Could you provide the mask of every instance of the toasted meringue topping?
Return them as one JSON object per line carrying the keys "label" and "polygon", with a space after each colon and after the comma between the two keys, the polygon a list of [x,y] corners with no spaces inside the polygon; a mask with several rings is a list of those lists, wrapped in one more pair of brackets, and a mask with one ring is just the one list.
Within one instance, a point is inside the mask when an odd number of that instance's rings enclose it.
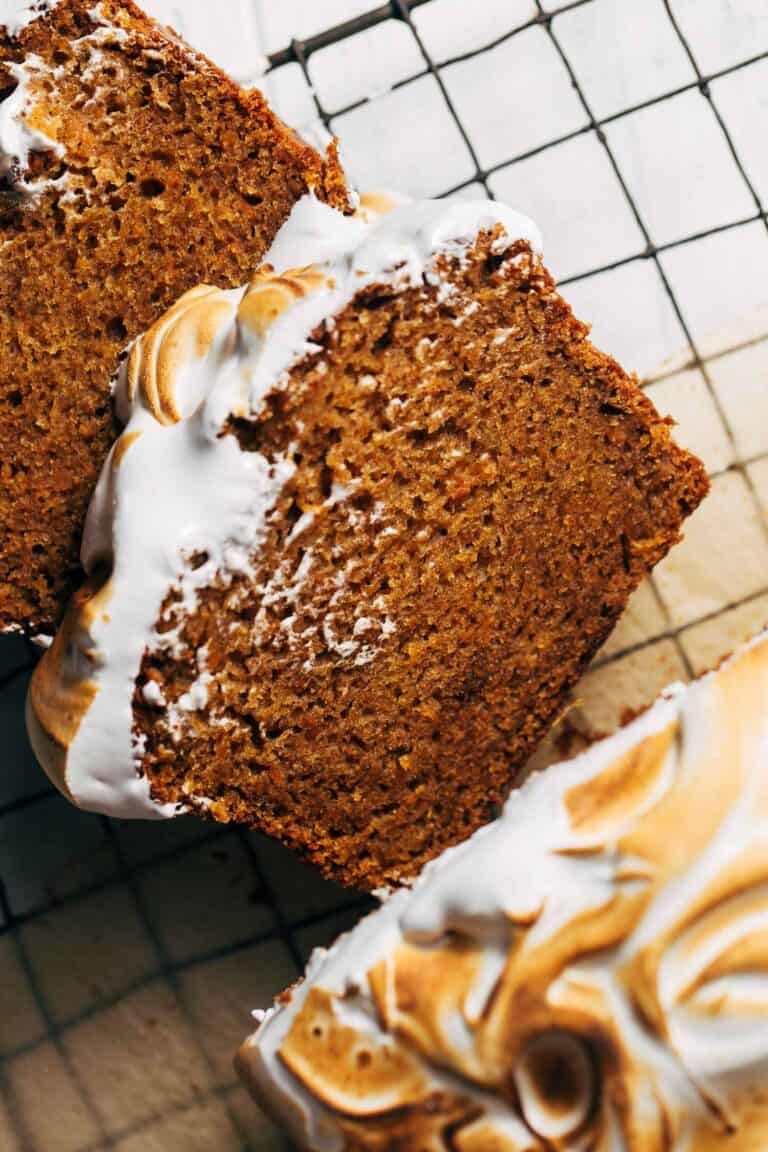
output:
{"label": "toasted meringue topping", "polygon": [[[242,449],[231,429],[232,418],[256,419],[273,391],[290,386],[290,368],[319,351],[311,336],[369,287],[385,283],[394,292],[440,278],[439,258],[461,258],[482,229],[492,228],[500,250],[523,238],[536,250],[541,244],[534,224],[496,202],[420,202],[399,205],[389,197],[367,197],[356,215],[346,217],[308,195],[298,202],[248,286],[231,292],[203,285],[185,294],[131,349],[116,385],[116,411],[125,428],[106,463],[89,510],[82,548],[82,563],[88,575],[111,572],[109,611],[94,610],[89,585],[73,603],[66,627],[40,664],[28,710],[29,728],[38,756],[52,777],[81,807],[124,817],[171,817],[180,809],[154,802],[143,768],[144,746],[133,730],[133,700],[144,654],[174,647],[185,614],[194,610],[200,588],[252,571],[270,513],[295,468],[291,451],[277,458]],[[171,591],[174,606],[171,620],[159,621]],[[340,484],[331,495],[334,502],[347,497]],[[205,807],[210,799],[196,796],[188,802]],[[60,721],[59,710],[76,719]]]}
{"label": "toasted meringue topping", "polygon": [[[401,1147],[419,1148],[425,1108],[439,1118],[425,1146],[441,1152],[708,1152],[757,1152],[768,1139],[768,631],[720,668],[689,687],[672,687],[647,714],[570,762],[551,767],[510,798],[500,819],[426,868],[412,890],[396,893],[328,952],[315,955],[303,984],[270,1012],[239,1054],[239,1066],[250,1086],[283,1117],[301,1147],[309,1149],[382,1149],[395,1125]],[[402,1067],[401,1089],[355,1080],[354,1107],[349,1106],[350,1056],[364,1044],[371,1067]],[[327,1038],[342,1025],[344,1045],[315,1044],[302,1064],[287,1056],[320,1023]]]}
{"label": "toasted meringue topping", "polygon": [[264,264],[257,272],[246,290],[238,309],[238,319],[241,325],[263,338],[276,319],[297,300],[323,288],[332,289],[335,285],[326,275],[321,267],[312,265],[298,269],[291,269],[278,276],[271,264]]}
{"label": "toasted meringue topping", "polygon": [[522,1117],[533,1133],[545,1141],[561,1141],[574,1138],[585,1128],[598,1104],[598,1087],[592,1055],[588,1043],[565,1031],[553,1031],[536,1034],[525,1046],[513,1070],[513,1078]]}
{"label": "toasted meringue topping", "polygon": [[[199,286],[189,291],[151,328],[133,344],[128,360],[127,377],[128,400],[133,402],[139,393],[144,404],[160,424],[173,424],[182,419],[181,392],[189,365],[204,358],[210,350],[213,342],[233,315],[234,305],[225,292],[209,286]],[[188,409],[193,411],[201,397],[196,396]]]}

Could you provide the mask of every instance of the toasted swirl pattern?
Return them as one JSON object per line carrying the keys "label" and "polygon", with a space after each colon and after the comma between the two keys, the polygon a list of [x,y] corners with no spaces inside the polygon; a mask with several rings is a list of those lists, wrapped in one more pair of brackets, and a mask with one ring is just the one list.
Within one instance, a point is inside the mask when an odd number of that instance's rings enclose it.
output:
{"label": "toasted swirl pattern", "polygon": [[321,268],[311,265],[297,269],[291,269],[279,275],[270,264],[264,264],[256,272],[244,294],[238,310],[238,320],[240,324],[262,338],[277,318],[299,299],[312,293],[333,285]]}
{"label": "toasted swirl pattern", "polygon": [[259,268],[237,304],[231,293],[206,285],[195,287],[182,296],[168,312],[134,343],[129,356],[127,370],[127,397],[130,404],[138,396],[160,424],[169,425],[179,422],[201,398],[195,389],[192,368],[208,354],[214,342],[237,322],[237,326],[263,340],[274,321],[299,299],[332,284],[319,268],[310,266],[276,274],[272,265],[266,264]]}
{"label": "toasted swirl pattern", "polygon": [[[429,869],[411,893],[399,895],[337,946],[293,998],[241,1049],[240,1066],[269,1098],[271,1055],[293,1078],[302,1101],[311,1101],[316,1119],[303,1136],[307,1147],[317,1146],[313,1132],[335,1130],[344,1149],[384,1149],[397,1131],[398,1149],[470,1152],[713,1152],[757,1152],[768,1140],[768,633],[711,676],[659,702],[645,717],[573,762],[549,770],[510,801],[501,820]],[[272,1029],[285,1011],[292,1017],[271,1042]]]}
{"label": "toasted swirl pattern", "polygon": [[204,357],[224,324],[231,320],[234,308],[224,292],[211,286],[201,285],[188,291],[144,334],[133,345],[128,359],[127,379],[128,401],[133,403],[138,394],[160,424],[169,425],[181,420],[179,389],[181,379],[189,362]]}

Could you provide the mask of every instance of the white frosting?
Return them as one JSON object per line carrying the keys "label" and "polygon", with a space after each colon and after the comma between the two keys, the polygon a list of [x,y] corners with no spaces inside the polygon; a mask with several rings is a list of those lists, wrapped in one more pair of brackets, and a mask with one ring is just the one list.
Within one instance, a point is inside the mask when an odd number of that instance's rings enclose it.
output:
{"label": "white frosting", "polygon": [[[265,260],[279,273],[315,264],[313,289],[295,299],[264,327],[247,323],[242,315],[249,289],[210,293],[218,318],[215,338],[202,357],[195,352],[194,340],[180,349],[173,341],[174,310],[151,331],[152,350],[141,354],[151,360],[165,335],[176,359],[173,402],[178,410],[176,422],[161,422],[156,396],[151,404],[140,389],[129,399],[126,370],[117,389],[117,411],[126,428],[105,465],[88,514],[82,550],[83,567],[91,575],[103,565],[111,569],[108,600],[99,610],[77,617],[60,665],[41,669],[58,684],[92,683],[96,692],[67,751],[64,785],[81,807],[123,817],[172,817],[177,808],[155,804],[141,769],[143,749],[132,733],[132,698],[143,655],[174,643],[174,633],[159,634],[155,627],[169,589],[181,588],[183,612],[192,609],[198,590],[228,573],[247,572],[276,499],[293,472],[291,458],[270,463],[256,451],[242,451],[235,436],[219,434],[231,414],[257,414],[271,390],[287,385],[289,368],[317,350],[308,338],[315,328],[341,311],[363,288],[383,282],[398,288],[434,281],[437,255],[461,256],[482,229],[502,224],[499,251],[522,238],[538,250],[541,241],[532,222],[494,202],[418,202],[402,205],[383,217],[363,211],[349,218],[305,195],[277,236]],[[60,766],[52,767],[33,707],[30,714],[30,734],[39,757],[55,778]],[[184,558],[206,553],[208,560],[194,571]],[[359,637],[354,640],[361,660],[368,657]],[[203,683],[191,701],[204,699]],[[392,629],[385,620],[381,639]]]}
{"label": "white frosting", "polygon": [[30,83],[33,77],[46,66],[37,55],[29,54],[23,63],[7,63],[6,67],[17,84],[16,88],[0,105],[0,178],[11,175],[15,181],[15,186],[27,196],[37,195],[54,182],[45,180],[29,184],[17,177],[29,169],[30,153],[37,151],[50,151],[62,159],[66,152],[63,146],[29,123],[28,115],[32,102]]}
{"label": "white frosting", "polygon": [[[533,777],[509,799],[500,818],[428,866],[410,891],[400,891],[329,949],[313,954],[304,982],[266,1015],[239,1055],[240,1071],[306,1149],[339,1152],[347,1145],[349,1115],[380,1139],[385,1113],[407,1118],[409,1107],[437,1091],[456,1094],[467,1114],[467,1128],[454,1127],[450,1149],[525,1152],[554,1147],[573,1152],[709,1152],[727,1131],[734,1152],[763,1148],[768,1123],[768,633],[762,634],[722,668],[688,687],[674,685],[640,718],[580,756]],[[367,1045],[368,1067],[388,1048],[383,1078],[396,1053],[408,1059],[400,1098],[394,1093],[386,1104],[349,1086],[349,1067],[339,1055],[359,1042],[350,1032],[324,1042],[329,1020],[311,1014],[317,992],[330,995],[335,1022],[351,1025]],[[569,1068],[567,1098],[551,1104],[541,1067],[548,1062]],[[618,1061],[592,1059],[597,1036]],[[503,1088],[512,1076],[517,1098]]]}
{"label": "white frosting", "polygon": [[5,27],[10,35],[15,38],[31,23],[49,12],[58,4],[59,0],[34,0],[30,3],[23,0],[0,0],[0,26]]}

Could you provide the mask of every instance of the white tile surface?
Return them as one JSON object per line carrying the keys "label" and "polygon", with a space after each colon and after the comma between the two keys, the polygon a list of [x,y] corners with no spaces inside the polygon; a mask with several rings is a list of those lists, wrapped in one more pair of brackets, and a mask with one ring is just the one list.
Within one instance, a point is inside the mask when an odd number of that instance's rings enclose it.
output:
{"label": "white tile surface", "polygon": [[686,342],[657,270],[650,260],[633,263],[567,286],[563,292],[579,317],[592,324],[592,340],[599,348],[612,354],[628,368],[641,374],[650,372],[666,358],[677,352]]}
{"label": "white tile surface", "polygon": [[768,523],[768,456],[749,465],[747,469],[750,481],[754,488],[763,515]]}
{"label": "white tile surface", "polygon": [[671,24],[660,0],[595,0],[555,18],[554,29],[572,64],[595,116],[600,118],[673,90],[695,79],[695,72]]}
{"label": "white tile surface", "polygon": [[734,453],[732,444],[712,394],[701,372],[697,369],[691,369],[677,374],[649,386],[646,391],[662,415],[671,416],[676,422],[674,437],[677,443],[700,457],[710,473],[724,471],[733,461]]}
{"label": "white tile surface", "polygon": [[683,542],[675,547],[654,571],[654,582],[674,624],[684,626],[705,616],[720,612],[744,598],[755,595],[764,588],[768,571],[768,540],[753,498],[744,477],[739,472],[729,472],[715,479],[709,495],[685,524]]}
{"label": "white tile surface", "polygon": [[749,58],[768,47],[765,0],[672,0],[672,8],[693,51],[700,69],[706,75]]}
{"label": "white tile surface", "polygon": [[540,26],[523,32],[484,55],[444,68],[443,77],[458,114],[471,136],[481,164],[486,167],[496,165],[582,126],[586,123],[586,115],[572,87],[566,70],[547,34]]}
{"label": "white tile surface", "polygon": [[723,118],[748,176],[764,204],[768,201],[768,148],[756,146],[756,140],[768,140],[768,59],[712,82],[711,88],[713,99]]}
{"label": "white tile surface", "polygon": [[719,358],[711,363],[709,370],[714,388],[723,408],[735,441],[739,459],[744,460],[768,453],[768,340]]}
{"label": "white tile surface", "polygon": [[768,595],[762,595],[714,619],[695,625],[683,631],[680,638],[682,646],[695,674],[699,674],[716,666],[724,658],[768,625]]}
{"label": "white tile surface", "polygon": [[640,209],[653,242],[660,244],[743,218],[754,212],[754,205],[746,186],[731,159],[723,135],[707,102],[697,90],[638,112],[606,126],[607,138],[631,192]]}
{"label": "white tile surface", "polygon": [[413,10],[413,21],[427,49],[437,62],[481,48],[525,23],[535,16],[537,9],[533,0],[483,0],[479,3],[468,4],[466,0],[433,0],[433,2]]}
{"label": "white tile surface", "polygon": [[333,128],[341,137],[345,161],[353,177],[363,187],[394,187],[414,196],[430,196],[470,178],[475,170],[472,161],[434,77],[428,76],[333,120]]}
{"label": "white tile surface", "polygon": [[274,108],[286,122],[299,131],[317,119],[318,113],[311,88],[307,81],[299,63],[290,63],[268,74],[260,81],[260,85]]}
{"label": "white tile surface", "polygon": [[601,650],[599,656],[600,660],[608,658],[628,649],[633,648],[659,636],[667,629],[668,621],[651,581],[647,578],[632,595],[625,611],[612,634]]}
{"label": "white tile surface", "polygon": [[[768,304],[768,233],[762,224],[754,223],[728,232],[719,233],[661,254],[660,259],[702,355],[711,355],[741,341],[746,333],[754,332],[752,324],[745,321],[758,304]],[[762,320],[762,332],[768,332],[768,314]]]}
{"label": "white tile surface", "polygon": [[609,733],[626,720],[627,716],[649,705],[665,686],[676,681],[684,681],[687,677],[684,663],[675,644],[669,640],[662,640],[589,672],[580,683],[575,694],[577,705],[574,720],[582,730],[598,736]]}
{"label": "white tile surface", "polygon": [[[535,218],[543,233],[547,263],[556,277],[561,278],[593,269],[644,250],[644,241],[604,149],[594,133],[590,132],[495,173],[489,181],[495,194]],[[568,189],[567,197],[562,196],[564,187]]]}
{"label": "white tile surface", "polygon": [[415,36],[405,23],[390,20],[313,54],[309,62],[309,71],[313,84],[325,109],[332,112],[361,99],[384,93],[396,82],[423,71],[426,66]]}

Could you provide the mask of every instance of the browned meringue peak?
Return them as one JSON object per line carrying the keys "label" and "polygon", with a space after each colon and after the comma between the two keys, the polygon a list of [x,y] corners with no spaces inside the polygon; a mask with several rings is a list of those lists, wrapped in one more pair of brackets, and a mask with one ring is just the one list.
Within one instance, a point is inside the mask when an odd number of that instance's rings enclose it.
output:
{"label": "browned meringue peak", "polygon": [[[441,1152],[756,1152],[768,1146],[768,637],[766,632],[716,672],[690,686],[671,689],[645,715],[572,761],[547,770],[510,799],[501,818],[427,868],[412,891],[399,892],[326,954],[316,954],[304,984],[269,1014],[239,1055],[259,1095],[274,1105],[307,1149],[434,1148]],[[377,1069],[373,1084],[354,1068],[361,1052],[366,1068]],[[423,1135],[424,1115],[431,1107],[435,1125]],[[396,1124],[399,1143],[387,1145]]]}
{"label": "browned meringue peak", "polygon": [[225,324],[231,320],[235,310],[232,294],[203,284],[188,291],[143,335],[136,340],[129,355],[127,371],[127,396],[131,404],[138,394],[159,423],[166,425],[178,422],[182,417],[177,394],[180,378],[189,361],[204,357]]}
{"label": "browned meringue peak", "polygon": [[271,264],[264,264],[257,271],[247,288],[240,303],[237,314],[239,323],[260,337],[264,337],[272,324],[296,300],[324,288],[333,288],[334,284],[320,267],[311,265],[277,274]]}

